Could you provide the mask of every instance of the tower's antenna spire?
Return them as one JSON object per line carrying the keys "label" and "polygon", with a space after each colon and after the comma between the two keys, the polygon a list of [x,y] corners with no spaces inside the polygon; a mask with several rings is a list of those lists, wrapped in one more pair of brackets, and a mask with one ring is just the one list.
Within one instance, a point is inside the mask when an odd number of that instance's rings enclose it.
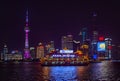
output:
{"label": "tower's antenna spire", "polygon": [[98,16],[97,12],[92,12],[92,26],[94,30],[97,30],[97,26],[96,28],[97,22],[97,16]]}
{"label": "tower's antenna spire", "polygon": [[28,27],[28,10],[27,8],[26,15],[26,27]]}

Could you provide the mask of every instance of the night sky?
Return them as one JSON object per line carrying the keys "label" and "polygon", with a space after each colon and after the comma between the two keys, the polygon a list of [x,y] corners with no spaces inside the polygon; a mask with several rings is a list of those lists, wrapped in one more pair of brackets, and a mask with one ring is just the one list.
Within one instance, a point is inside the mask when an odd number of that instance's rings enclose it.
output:
{"label": "night sky", "polygon": [[[70,1],[71,0],[65,1],[55,1],[47,0],[49,1],[31,0],[8,0],[10,1],[6,1],[0,2],[0,51],[3,47],[3,46],[5,42],[8,46],[8,47],[10,50],[17,49],[21,50],[24,49],[25,33],[24,31],[25,21],[26,10],[28,9],[29,11],[29,26],[31,31],[30,32],[29,36],[30,36],[29,40],[30,42],[30,46],[38,46],[36,45],[40,42],[47,42],[52,40],[55,41],[56,47],[59,48],[60,48],[61,40],[61,36],[65,35],[70,34],[74,35],[74,39],[78,39],[79,38],[78,35],[82,27],[87,27],[90,33],[94,30],[98,30],[102,36],[103,35],[108,36],[112,38],[113,39],[113,43],[119,43],[120,39],[120,34],[119,36],[120,29],[119,31],[120,23],[120,3],[114,0],[110,0],[106,1],[102,0],[84,0],[74,1],[76,0]],[[97,14],[96,18],[93,18],[92,14],[95,13]],[[95,20],[93,24],[93,19]]]}

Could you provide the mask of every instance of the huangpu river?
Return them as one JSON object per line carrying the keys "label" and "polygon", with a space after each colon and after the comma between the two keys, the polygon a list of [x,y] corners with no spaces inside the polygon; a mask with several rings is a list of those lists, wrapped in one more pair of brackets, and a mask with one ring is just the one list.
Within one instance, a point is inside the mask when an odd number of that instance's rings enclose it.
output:
{"label": "huangpu river", "polygon": [[120,62],[103,61],[100,63],[91,63],[87,66],[48,66],[50,67],[45,66],[41,66],[40,63],[27,62],[21,63],[18,62],[14,63],[1,63],[0,66],[0,81],[120,81]]}

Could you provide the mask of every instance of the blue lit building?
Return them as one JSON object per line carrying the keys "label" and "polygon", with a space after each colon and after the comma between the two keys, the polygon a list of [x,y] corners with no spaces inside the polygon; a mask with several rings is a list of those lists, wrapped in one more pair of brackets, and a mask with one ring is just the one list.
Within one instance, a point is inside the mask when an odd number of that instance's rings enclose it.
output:
{"label": "blue lit building", "polygon": [[87,28],[82,28],[82,29],[79,34],[81,36],[81,40],[80,40],[82,43],[83,45],[84,43],[88,38],[88,35]]}

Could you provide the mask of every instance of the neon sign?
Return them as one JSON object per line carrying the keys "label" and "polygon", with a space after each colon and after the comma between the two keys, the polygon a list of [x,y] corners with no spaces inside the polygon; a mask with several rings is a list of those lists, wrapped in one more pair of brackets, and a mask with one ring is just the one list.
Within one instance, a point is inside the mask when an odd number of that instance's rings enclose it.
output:
{"label": "neon sign", "polygon": [[105,51],[105,42],[98,42],[97,45],[97,51]]}
{"label": "neon sign", "polygon": [[73,50],[60,50],[60,53],[73,53]]}

